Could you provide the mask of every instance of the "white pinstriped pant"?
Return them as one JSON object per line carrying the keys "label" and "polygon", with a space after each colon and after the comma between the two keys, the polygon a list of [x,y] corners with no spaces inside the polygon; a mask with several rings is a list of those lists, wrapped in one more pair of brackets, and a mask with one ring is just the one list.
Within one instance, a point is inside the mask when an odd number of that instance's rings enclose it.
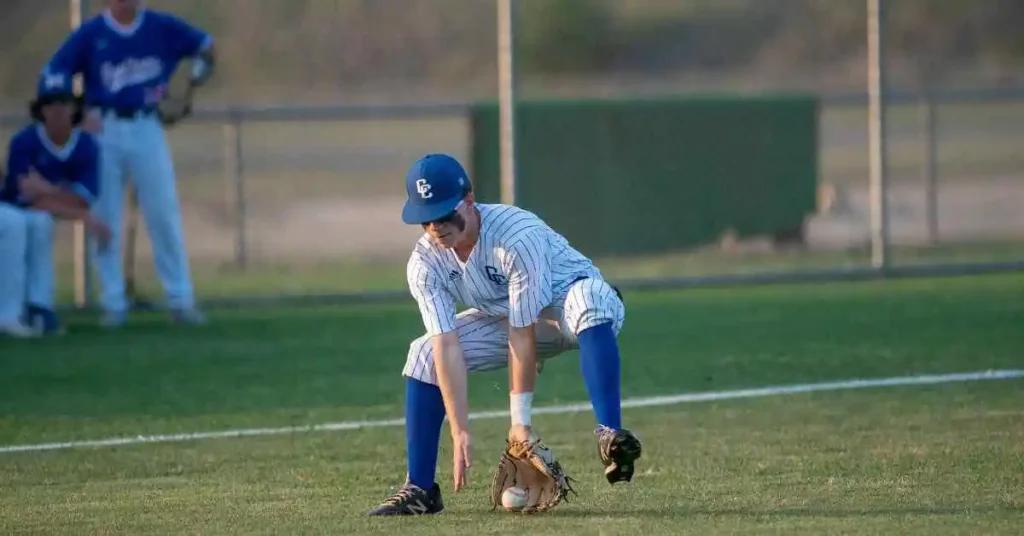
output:
{"label": "white pinstriped pant", "polygon": [[[588,278],[573,283],[559,304],[544,308],[536,325],[537,359],[542,361],[578,347],[577,334],[591,327],[610,321],[616,334],[621,331],[625,314],[624,304],[612,286],[602,279]],[[508,367],[508,317],[491,315],[476,309],[467,309],[456,316],[456,328],[468,371],[483,371]],[[411,343],[403,375],[436,386],[438,381],[434,364],[431,337],[424,335]]]}

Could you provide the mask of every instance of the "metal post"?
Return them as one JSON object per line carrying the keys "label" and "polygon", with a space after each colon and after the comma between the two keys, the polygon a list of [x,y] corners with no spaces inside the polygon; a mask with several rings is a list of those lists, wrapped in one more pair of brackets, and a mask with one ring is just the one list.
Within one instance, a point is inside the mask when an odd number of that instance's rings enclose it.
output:
{"label": "metal post", "polygon": [[513,0],[499,0],[497,17],[498,23],[498,41],[497,45],[498,63],[500,144],[500,181],[501,203],[516,204],[516,191],[515,140],[516,136],[515,119],[515,80],[514,57],[514,15]]}
{"label": "metal post", "polygon": [[[76,221],[73,226],[73,234],[74,246],[73,250],[74,260],[74,301],[76,307],[81,308],[88,306],[92,298],[91,280],[89,276],[90,268],[87,237],[84,225]],[[73,32],[80,25],[85,16],[85,7],[81,0],[69,0],[70,28]],[[75,75],[73,82],[74,91],[81,95],[84,90],[81,75]]]}
{"label": "metal post", "polygon": [[884,97],[885,84],[883,22],[884,24],[883,2],[879,0],[867,0],[867,23],[869,123],[870,179],[869,188],[870,208],[872,267],[885,271],[889,266],[889,216],[887,194],[886,117]]}
{"label": "metal post", "polygon": [[927,88],[920,108],[922,128],[924,136],[922,173],[925,191],[925,210],[928,238],[928,243],[933,246],[938,244],[939,240],[938,217],[938,170],[936,104],[931,88]]}
{"label": "metal post", "polygon": [[235,226],[234,263],[236,268],[245,269],[247,262],[247,240],[246,227],[247,215],[244,170],[242,128],[242,119],[238,116],[233,116],[228,124],[223,125],[224,143],[224,160],[226,167],[227,205],[232,208]]}

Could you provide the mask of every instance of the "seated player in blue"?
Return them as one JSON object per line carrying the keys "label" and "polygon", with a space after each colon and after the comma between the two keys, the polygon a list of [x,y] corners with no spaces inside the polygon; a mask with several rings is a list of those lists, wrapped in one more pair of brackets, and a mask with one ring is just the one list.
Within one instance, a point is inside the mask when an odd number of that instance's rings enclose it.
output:
{"label": "seated player in blue", "polygon": [[6,174],[0,187],[0,321],[0,332],[20,338],[61,332],[61,326],[53,310],[55,280],[53,260],[54,219],[81,220],[89,232],[102,243],[110,237],[110,230],[90,213],[90,205],[98,194],[97,179],[99,160],[98,145],[90,135],[75,127],[81,119],[81,107],[70,86],[70,81],[63,76],[45,75],[40,78],[36,99],[29,105],[33,123],[17,132],[9,142]]}

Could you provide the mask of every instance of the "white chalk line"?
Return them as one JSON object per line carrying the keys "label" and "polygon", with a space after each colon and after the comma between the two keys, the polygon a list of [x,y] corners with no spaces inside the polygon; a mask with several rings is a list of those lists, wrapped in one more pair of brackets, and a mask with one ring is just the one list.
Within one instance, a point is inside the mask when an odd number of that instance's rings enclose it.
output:
{"label": "white chalk line", "polygon": [[[624,399],[621,405],[625,408],[664,406],[687,403],[737,399],[817,392],[900,386],[924,385],[1024,378],[1024,370],[989,370],[980,372],[909,376],[874,379],[856,379],[819,383],[773,386],[756,388]],[[0,446],[0,454],[82,448],[114,447],[150,443],[165,443],[215,439],[278,435],[404,426],[405,419],[391,419],[341,422],[301,426],[294,426],[267,428],[250,428],[203,432],[129,437],[19,445]],[[532,415],[567,414],[591,411],[591,404],[587,402],[565,405],[545,406],[533,408]],[[469,419],[474,420],[508,418],[508,410],[470,413]]]}

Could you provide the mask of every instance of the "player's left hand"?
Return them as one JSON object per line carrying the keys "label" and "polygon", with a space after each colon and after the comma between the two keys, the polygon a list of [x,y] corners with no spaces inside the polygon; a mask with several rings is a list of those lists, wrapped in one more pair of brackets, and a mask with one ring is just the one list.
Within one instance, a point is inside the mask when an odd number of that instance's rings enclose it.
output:
{"label": "player's left hand", "polygon": [[109,245],[112,235],[111,229],[103,222],[90,214],[83,219],[83,225],[89,233],[90,233],[97,239],[97,244],[101,251],[105,251]]}
{"label": "player's left hand", "polygon": [[501,457],[491,485],[491,504],[493,509],[501,505],[502,492],[511,487],[517,487],[527,492],[527,503],[522,512],[542,512],[552,509],[565,500],[570,492],[575,493],[571,485],[571,480],[566,474],[552,452],[531,429],[520,425],[515,425],[510,429],[506,447]]}
{"label": "player's left hand", "polygon": [[19,177],[19,191],[21,195],[30,200],[43,196],[56,191],[57,187],[42,177],[35,169],[31,169],[28,173]]}
{"label": "player's left hand", "polygon": [[180,104],[171,104],[161,106],[158,111],[160,122],[167,127],[174,126],[185,117],[191,113],[191,109],[188,105]]}
{"label": "player's left hand", "polygon": [[157,109],[158,116],[163,126],[170,127],[175,125],[192,113],[192,93],[196,86],[191,85],[182,97],[173,97],[168,95],[158,104]]}

